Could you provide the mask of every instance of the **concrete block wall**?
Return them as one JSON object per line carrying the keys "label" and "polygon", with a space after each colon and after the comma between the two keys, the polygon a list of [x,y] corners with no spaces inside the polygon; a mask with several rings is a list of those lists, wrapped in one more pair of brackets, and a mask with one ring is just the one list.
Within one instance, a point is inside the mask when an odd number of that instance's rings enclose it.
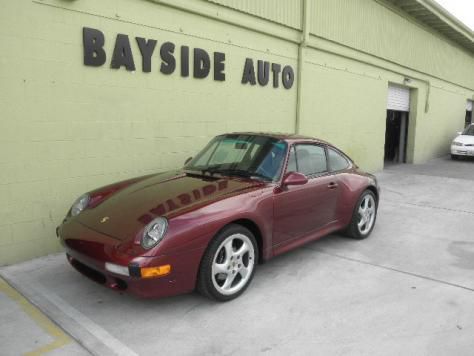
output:
{"label": "concrete block wall", "polygon": [[[338,48],[319,39],[318,48],[312,46],[306,49],[302,100],[303,104],[300,131],[313,136],[321,137],[337,145],[351,156],[364,169],[375,172],[383,169],[388,89],[389,83],[404,85],[405,77],[413,78],[408,85],[411,91],[411,107],[409,115],[409,137],[407,149],[407,158],[409,163],[421,163],[431,158],[448,154],[450,144],[456,133],[464,127],[466,101],[472,94],[471,90],[415,71],[368,56],[357,55],[352,51],[342,47]],[[428,100],[428,110],[425,109]]]}
{"label": "concrete block wall", "polygon": [[311,80],[304,80],[303,101],[303,108],[301,124],[301,131],[317,137],[321,137],[339,147],[346,152],[363,168],[373,172],[383,168],[387,90],[387,81],[369,72],[371,67],[312,49],[308,49],[303,71]]}
{"label": "concrete block wall", "polygon": [[[297,91],[271,87],[243,86],[240,82],[246,57],[296,66],[296,46],[239,28],[147,1],[112,0],[67,2],[50,0],[40,1],[2,1],[0,16],[0,39],[4,49],[0,61],[0,110],[2,114],[0,125],[0,197],[0,266],[61,250],[54,231],[76,197],[89,190],[119,180],[178,167],[217,134],[232,131],[269,131],[292,132]],[[158,46],[169,40],[179,46],[199,47],[211,54],[215,51],[226,53],[225,69],[226,82],[216,82],[210,77],[203,79],[183,78],[176,72],[168,76],[159,72],[159,46],[153,59],[151,73],[142,73],[140,52],[135,40],[136,36],[158,40]],[[100,29],[106,37],[107,64],[99,68],[87,67],[83,64],[82,30],[84,26]],[[129,34],[136,67],[136,72],[111,69],[109,65],[117,33]],[[177,69],[180,64],[177,54]]]}

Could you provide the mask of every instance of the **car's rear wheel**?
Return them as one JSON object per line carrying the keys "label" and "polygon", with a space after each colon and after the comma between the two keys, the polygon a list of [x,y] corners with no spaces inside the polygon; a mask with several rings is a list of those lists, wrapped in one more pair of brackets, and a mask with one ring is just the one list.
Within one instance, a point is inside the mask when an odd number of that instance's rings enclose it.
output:
{"label": "car's rear wheel", "polygon": [[237,297],[243,293],[250,283],[253,277],[256,265],[258,261],[258,252],[255,238],[251,232],[243,226],[234,224],[228,226],[216,235],[208,247],[202,259],[199,272],[197,289],[203,295],[219,301],[228,301]]}
{"label": "car's rear wheel", "polygon": [[368,237],[372,231],[374,227],[376,219],[377,213],[377,200],[374,193],[369,190],[367,190],[362,193],[356,205],[353,213],[351,222],[347,230],[348,236],[357,239],[364,239]]}

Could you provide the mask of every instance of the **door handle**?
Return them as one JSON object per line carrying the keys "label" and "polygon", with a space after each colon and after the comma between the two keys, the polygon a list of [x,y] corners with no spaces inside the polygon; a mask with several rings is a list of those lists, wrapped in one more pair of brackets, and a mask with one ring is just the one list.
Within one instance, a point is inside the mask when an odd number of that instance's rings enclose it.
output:
{"label": "door handle", "polygon": [[328,188],[331,189],[336,189],[338,186],[338,184],[334,182],[331,182],[328,184]]}

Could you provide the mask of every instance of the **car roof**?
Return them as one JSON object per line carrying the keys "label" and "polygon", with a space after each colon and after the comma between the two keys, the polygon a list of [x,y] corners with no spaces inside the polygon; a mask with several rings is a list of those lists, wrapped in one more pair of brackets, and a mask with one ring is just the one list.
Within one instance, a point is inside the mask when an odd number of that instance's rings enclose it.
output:
{"label": "car roof", "polygon": [[322,143],[331,145],[331,144],[323,140],[318,139],[313,137],[295,134],[287,133],[281,133],[261,132],[233,132],[227,134],[234,135],[239,135],[260,136],[271,137],[276,139],[281,140],[292,142],[297,141],[310,141]]}

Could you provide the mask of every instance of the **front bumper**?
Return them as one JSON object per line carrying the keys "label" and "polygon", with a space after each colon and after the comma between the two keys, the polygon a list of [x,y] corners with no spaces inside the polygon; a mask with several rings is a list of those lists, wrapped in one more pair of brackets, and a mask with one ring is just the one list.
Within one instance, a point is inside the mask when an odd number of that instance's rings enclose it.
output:
{"label": "front bumper", "polygon": [[474,146],[460,146],[452,145],[451,148],[451,153],[452,155],[463,156],[474,156]]}
{"label": "front bumper", "polygon": [[[171,296],[190,292],[194,290],[200,262],[204,249],[197,249],[172,255],[161,255],[156,257],[130,256],[125,254],[117,253],[117,249],[113,245],[117,241],[76,223],[73,229],[59,229],[59,233],[69,262],[75,269],[85,276],[94,281],[115,290],[122,291],[144,298],[157,298]],[[170,264],[171,270],[168,275],[152,278],[142,278],[139,272],[140,268],[156,267]],[[110,265],[121,267],[117,274],[106,267],[106,263]],[[76,236],[70,236],[73,231]]]}

